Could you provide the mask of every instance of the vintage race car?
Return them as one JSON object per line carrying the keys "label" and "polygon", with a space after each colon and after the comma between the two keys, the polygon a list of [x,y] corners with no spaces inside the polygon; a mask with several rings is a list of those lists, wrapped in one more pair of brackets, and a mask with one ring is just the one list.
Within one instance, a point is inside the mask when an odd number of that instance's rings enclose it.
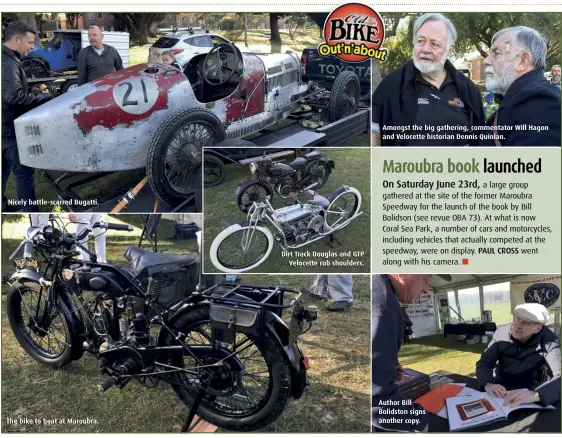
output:
{"label": "vintage race car", "polygon": [[140,64],[103,77],[60,96],[18,118],[15,123],[20,160],[24,165],[49,170],[84,172],[108,172],[146,167],[151,188],[164,201],[175,205],[194,192],[194,182],[201,167],[202,147],[215,145],[227,139],[237,139],[259,131],[286,118],[306,106],[315,109],[329,122],[341,119],[357,111],[359,99],[359,79],[351,72],[342,72],[330,92],[314,82],[303,83],[300,60],[297,54],[263,54],[243,53],[233,44],[218,44],[208,53],[193,57],[182,72],[173,67],[159,64]]}

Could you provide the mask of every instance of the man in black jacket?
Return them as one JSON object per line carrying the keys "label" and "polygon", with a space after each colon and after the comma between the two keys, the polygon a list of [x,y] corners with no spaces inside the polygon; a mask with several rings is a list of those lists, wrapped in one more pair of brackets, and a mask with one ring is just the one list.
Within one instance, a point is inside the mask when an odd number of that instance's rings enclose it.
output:
{"label": "man in black jacket", "polygon": [[481,144],[487,146],[561,146],[561,105],[560,90],[554,85],[548,82],[543,73],[546,66],[547,44],[543,37],[534,29],[522,26],[499,30],[493,37],[488,57],[484,60],[486,76],[485,88],[495,93],[496,100],[500,103],[497,111],[486,121],[491,130]]}
{"label": "man in black jacket", "polygon": [[476,365],[476,375],[480,386],[487,392],[497,397],[504,398],[504,404],[513,407],[523,403],[529,403],[540,402],[546,406],[560,400],[560,384],[561,366],[560,343],[558,337],[545,326],[549,319],[549,312],[544,306],[536,303],[520,304],[514,310],[514,319],[512,324],[500,326]]}
{"label": "man in black jacket", "polygon": [[37,211],[37,206],[29,206],[29,201],[35,201],[34,169],[23,165],[20,162],[15,133],[14,120],[22,114],[52,98],[51,94],[44,94],[36,95],[29,92],[25,72],[21,63],[21,57],[26,56],[34,46],[35,31],[23,22],[14,22],[5,29],[5,42],[2,48],[2,211],[18,210],[18,207],[8,205],[5,192],[9,176],[13,170],[16,180],[17,192],[20,202],[19,207],[26,212]]}
{"label": "man in black jacket", "polygon": [[78,77],[77,81],[79,86],[87,83],[111,73],[121,70],[123,66],[122,60],[117,50],[113,47],[103,43],[103,33],[98,26],[93,25],[88,28],[88,38],[91,45],[79,51],[77,68],[78,70]]}
{"label": "man in black jacket", "polygon": [[375,90],[372,102],[372,138],[374,146],[455,146],[478,145],[480,130],[473,127],[484,125],[485,119],[481,93],[476,85],[462,73],[456,70],[447,58],[453,53],[457,34],[452,22],[441,14],[429,13],[421,16],[415,21],[413,31],[413,56],[403,67],[388,74]]}

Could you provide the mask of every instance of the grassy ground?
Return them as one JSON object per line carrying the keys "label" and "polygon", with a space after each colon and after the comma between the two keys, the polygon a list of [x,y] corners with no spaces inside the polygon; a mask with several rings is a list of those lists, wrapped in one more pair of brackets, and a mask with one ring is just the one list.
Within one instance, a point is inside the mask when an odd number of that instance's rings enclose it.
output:
{"label": "grassy ground", "polygon": [[[327,196],[343,184],[347,184],[358,189],[362,197],[361,209],[365,213],[335,235],[341,241],[341,246],[335,243],[333,248],[327,245],[328,237],[301,248],[297,251],[323,252],[330,251],[337,253],[351,251],[363,251],[363,256],[351,258],[362,262],[364,266],[348,267],[295,267],[289,265],[290,257],[282,257],[282,248],[275,244],[272,252],[267,260],[254,271],[257,272],[273,273],[314,272],[368,272],[370,264],[370,229],[369,225],[370,209],[370,150],[358,148],[328,148],[320,150],[329,158],[335,161],[335,168],[330,176],[326,185],[319,190],[320,195]],[[226,228],[245,219],[246,215],[238,210],[236,203],[235,191],[238,185],[249,173],[247,166],[229,165],[225,181],[220,186],[204,189],[204,215],[205,219],[204,236],[204,262],[205,272],[216,272],[216,268],[212,265],[208,252],[215,237]],[[285,206],[279,197],[275,195],[273,206],[278,208]],[[304,202],[311,198],[302,195],[301,201]],[[349,259],[349,257],[341,257],[340,261]]]}
{"label": "grassy ground", "polygon": [[[2,296],[2,385],[2,432],[28,432],[155,433],[174,432],[183,422],[188,411],[171,389],[163,384],[154,389],[147,389],[133,382],[121,391],[113,389],[102,395],[96,388],[104,379],[99,373],[97,360],[87,355],[57,372],[45,367],[28,357],[14,338],[6,316],[5,295]],[[270,432],[367,432],[369,427],[370,369],[369,349],[370,335],[370,278],[366,276],[354,276],[355,305],[345,313],[329,313],[321,309],[319,318],[310,331],[301,337],[300,346],[310,358],[309,389],[302,399],[293,403],[276,423],[266,429]],[[16,246],[27,225],[24,221],[13,216],[3,221],[2,263],[3,274],[11,271],[7,258]],[[128,245],[137,243],[140,229],[136,228],[134,233],[111,232],[108,236],[108,260],[127,264],[122,255]],[[313,276],[251,276],[243,276],[243,282],[254,284],[276,284],[302,288],[312,285]],[[194,249],[196,241],[170,241],[163,238],[171,235],[173,222],[162,220],[159,235],[161,249],[170,252],[183,252]],[[61,419],[94,420],[94,423],[78,425],[47,424],[44,420]],[[38,420],[39,425],[9,424],[7,418],[18,421],[25,419]],[[138,217],[128,215],[119,219],[135,225],[141,225]],[[3,285],[2,292],[7,292],[7,286]]]}
{"label": "grassy ground", "polygon": [[[484,307],[485,310],[490,310],[492,314],[493,321],[497,324],[503,324],[511,322],[512,320],[511,308],[510,303],[506,302],[507,303],[495,303],[485,304]],[[463,306],[461,303],[461,309],[463,318],[468,319],[476,317],[480,317],[480,310],[479,305],[467,306]],[[457,317],[454,313],[455,312],[451,312],[451,316]]]}
{"label": "grassy ground", "polygon": [[476,344],[467,344],[456,340],[456,336],[449,336],[445,338],[441,335],[434,335],[411,340],[411,342],[402,346],[399,355],[399,360],[402,366],[407,367],[428,374],[440,370],[446,370],[458,374],[470,376],[474,376],[476,363],[480,358],[481,354],[485,349],[487,344],[478,343]]}

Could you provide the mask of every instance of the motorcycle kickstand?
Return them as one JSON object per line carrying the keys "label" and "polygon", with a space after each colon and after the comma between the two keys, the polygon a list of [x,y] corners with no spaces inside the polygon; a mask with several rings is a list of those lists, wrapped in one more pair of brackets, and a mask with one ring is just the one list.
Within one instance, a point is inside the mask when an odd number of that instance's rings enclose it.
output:
{"label": "motorcycle kickstand", "polygon": [[342,245],[341,241],[338,240],[335,236],[335,234],[330,234],[330,238],[328,242],[327,241],[327,245],[334,249],[336,249],[333,244],[333,242],[335,242],[341,246]]}
{"label": "motorcycle kickstand", "polygon": [[201,385],[199,389],[193,404],[189,411],[188,415],[184,422],[183,426],[181,430],[182,433],[188,433],[192,422],[198,410],[203,398],[207,391],[206,385]]}

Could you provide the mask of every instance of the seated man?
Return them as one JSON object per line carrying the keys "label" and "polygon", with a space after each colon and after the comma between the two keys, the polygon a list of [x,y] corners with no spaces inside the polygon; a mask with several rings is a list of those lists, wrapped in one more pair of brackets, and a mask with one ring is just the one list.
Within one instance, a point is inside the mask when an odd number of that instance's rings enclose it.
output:
{"label": "seated man", "polygon": [[476,375],[480,386],[491,395],[505,399],[504,404],[514,407],[524,403],[540,402],[546,406],[560,400],[560,383],[561,367],[560,344],[558,337],[544,325],[551,319],[548,310],[542,305],[535,303],[528,303],[517,306],[514,310],[514,316],[513,323],[499,327],[480,359],[476,365]]}

